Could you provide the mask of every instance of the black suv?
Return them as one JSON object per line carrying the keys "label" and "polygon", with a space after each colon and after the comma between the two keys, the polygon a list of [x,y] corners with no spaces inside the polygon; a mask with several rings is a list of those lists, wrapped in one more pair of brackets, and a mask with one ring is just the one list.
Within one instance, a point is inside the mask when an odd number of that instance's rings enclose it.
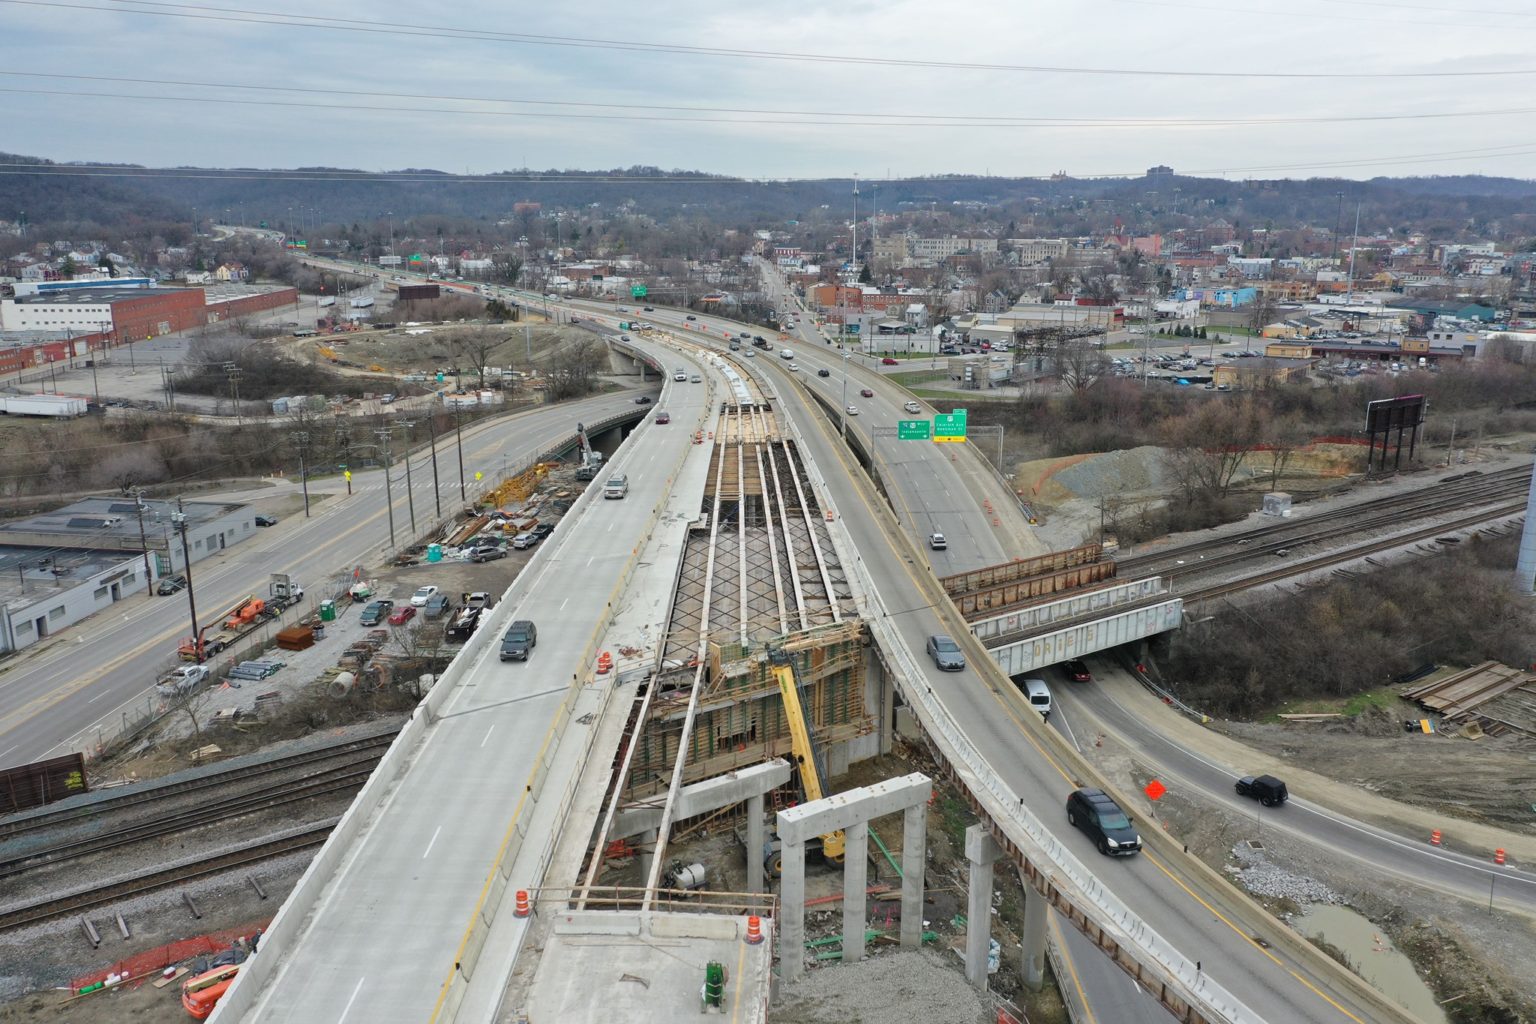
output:
{"label": "black suv", "polygon": [[1238,779],[1235,785],[1236,795],[1249,797],[1259,800],[1264,807],[1271,807],[1284,803],[1288,798],[1287,787],[1283,781],[1269,775],[1254,776],[1246,776]]}
{"label": "black suv", "polygon": [[518,620],[510,624],[502,639],[500,654],[500,661],[517,660],[526,660],[537,641],[537,632],[535,624],[528,620]]}
{"label": "black suv", "polygon": [[1068,822],[1095,840],[1101,854],[1115,856],[1129,856],[1141,851],[1141,840],[1128,815],[1103,791],[1094,787],[1075,790],[1069,797],[1066,804]]}

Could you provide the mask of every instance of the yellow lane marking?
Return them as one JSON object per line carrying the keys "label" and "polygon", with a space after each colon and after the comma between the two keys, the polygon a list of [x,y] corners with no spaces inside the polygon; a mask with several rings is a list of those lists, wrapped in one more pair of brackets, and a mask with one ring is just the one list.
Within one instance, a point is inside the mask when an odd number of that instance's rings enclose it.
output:
{"label": "yellow lane marking", "polygon": [[[1086,994],[1076,969],[1073,958],[1057,921],[1057,917],[1053,913],[1048,920],[1051,929],[1055,936],[1058,954],[1066,967],[1073,987],[1077,994],[1079,1003],[1087,1017],[1087,1024],[1097,1024],[1097,1019],[1092,1011],[1089,998]],[[1044,898],[1031,891],[1026,890],[1025,898]]]}

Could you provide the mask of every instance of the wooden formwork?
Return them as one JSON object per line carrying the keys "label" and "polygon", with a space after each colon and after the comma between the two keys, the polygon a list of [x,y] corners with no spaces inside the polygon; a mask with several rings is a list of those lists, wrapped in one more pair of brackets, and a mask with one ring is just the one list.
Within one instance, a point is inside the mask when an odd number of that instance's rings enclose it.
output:
{"label": "wooden formwork", "polygon": [[1113,579],[1116,574],[1116,562],[1102,561],[1008,582],[954,596],[954,602],[963,616],[972,619],[994,615],[1036,599],[1048,597]]}
{"label": "wooden formwork", "polygon": [[954,597],[1043,574],[1054,573],[1080,566],[1099,562],[1103,559],[1102,545],[1095,543],[1063,551],[1009,562],[944,577],[939,581],[949,595]]}

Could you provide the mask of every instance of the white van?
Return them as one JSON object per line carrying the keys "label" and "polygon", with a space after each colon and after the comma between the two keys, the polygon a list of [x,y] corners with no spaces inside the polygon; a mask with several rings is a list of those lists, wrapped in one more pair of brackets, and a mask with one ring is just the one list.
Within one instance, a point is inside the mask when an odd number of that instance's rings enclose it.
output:
{"label": "white van", "polygon": [[627,474],[617,474],[609,479],[604,486],[603,495],[605,499],[623,499],[627,494],[628,487]]}
{"label": "white van", "polygon": [[786,360],[791,360],[795,358],[795,356],[792,350],[788,348],[783,348],[779,350],[779,358]]}
{"label": "white van", "polygon": [[1050,691],[1045,681],[1039,678],[1026,678],[1022,681],[1021,686],[1030,705],[1047,720],[1052,710],[1052,699]]}

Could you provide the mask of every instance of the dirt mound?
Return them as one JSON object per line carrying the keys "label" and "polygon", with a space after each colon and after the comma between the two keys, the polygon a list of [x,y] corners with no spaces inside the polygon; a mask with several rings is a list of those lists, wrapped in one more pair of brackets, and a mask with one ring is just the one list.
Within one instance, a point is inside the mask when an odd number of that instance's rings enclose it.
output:
{"label": "dirt mound", "polygon": [[1096,499],[1106,495],[1158,495],[1170,488],[1161,447],[1142,446],[1134,449],[1025,462],[1015,468],[1016,488],[1029,499],[1049,504],[1059,503],[1076,498]]}

